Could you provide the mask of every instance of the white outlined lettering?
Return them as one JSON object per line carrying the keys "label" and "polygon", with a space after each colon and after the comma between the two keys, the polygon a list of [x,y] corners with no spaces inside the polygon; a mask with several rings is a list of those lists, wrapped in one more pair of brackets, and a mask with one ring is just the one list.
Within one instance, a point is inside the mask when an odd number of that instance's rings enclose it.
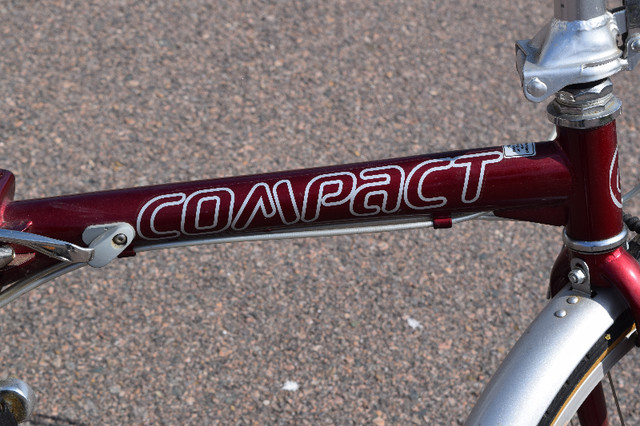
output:
{"label": "white outlined lettering", "polygon": [[259,183],[254,185],[244,201],[233,221],[232,228],[238,230],[242,230],[247,228],[253,220],[259,210],[265,218],[273,217],[276,213],[276,209],[271,192],[271,190],[267,184],[263,183]]}
{"label": "white outlined lettering", "polygon": [[[449,157],[443,159],[436,159],[424,161],[417,166],[413,168],[407,177],[404,192],[404,199],[406,204],[413,209],[420,210],[437,208],[446,205],[448,199],[443,196],[428,197],[423,194],[422,188],[427,177],[432,174],[438,171],[451,169],[452,161]],[[417,176],[418,178],[418,184],[414,186],[418,190],[415,194],[410,192],[412,180]]]}
{"label": "white outlined lettering", "polygon": [[[452,162],[453,167],[466,167],[465,178],[461,200],[463,202],[468,204],[477,201],[480,196],[480,194],[484,180],[485,169],[487,164],[496,163],[503,159],[502,153],[488,152],[490,153],[486,153],[467,155],[459,157]],[[471,176],[475,176],[474,171],[474,167],[480,167],[477,179],[473,180]],[[474,193],[473,198],[468,198],[469,192]],[[473,191],[475,185],[475,194]],[[479,159],[481,161],[475,161]]]}
{"label": "white outlined lettering", "polygon": [[234,192],[228,188],[217,188],[197,191],[190,195],[184,202],[181,219],[181,229],[183,234],[188,235],[196,235],[204,233],[212,233],[221,232],[230,227],[233,216],[233,211],[235,196]]}
{"label": "white outlined lettering", "polygon": [[[350,200],[350,212],[355,216],[363,216],[374,215],[382,212],[387,214],[399,210],[402,199],[402,189],[404,185],[405,174],[403,169],[397,166],[384,166],[361,170],[360,175],[361,180],[368,183],[358,186]],[[392,175],[396,175],[396,179],[392,179]],[[401,184],[392,184],[399,181]]]}
{"label": "white outlined lettering", "polygon": [[623,204],[621,198],[621,191],[620,178],[618,166],[618,148],[616,147],[610,166],[609,173],[609,186],[610,194],[612,201],[618,208],[622,208]]}
{"label": "white outlined lettering", "polygon": [[[273,186],[273,192],[275,201],[279,215],[285,225],[289,225],[298,222],[300,219],[300,213],[295,198],[291,182],[287,180],[280,180]],[[286,209],[282,206],[287,206],[290,208]]]}
{"label": "white outlined lettering", "polygon": [[309,222],[315,221],[319,217],[321,208],[340,205],[349,202],[354,193],[356,186],[356,179],[355,175],[349,172],[324,174],[313,178],[307,185],[304,198],[302,212],[302,221]]}
{"label": "white outlined lettering", "polygon": [[[163,231],[156,229],[155,223],[158,213],[164,208],[172,206],[179,206],[186,200],[186,194],[182,193],[173,193],[155,197],[146,203],[139,212],[137,222],[137,231],[138,235],[145,239],[162,238],[174,238],[180,236],[180,231],[176,230],[169,230]],[[146,229],[143,233],[143,219],[147,210],[154,205],[155,207],[146,222],[147,227],[153,235],[146,235]],[[156,205],[154,204],[162,200],[166,200],[161,203]]]}
{"label": "white outlined lettering", "polygon": [[[351,216],[369,216],[394,213],[401,208],[404,202],[406,209],[420,211],[444,207],[450,202],[448,198],[454,196],[458,203],[473,204],[481,198],[487,166],[502,161],[505,157],[502,151],[489,151],[452,157],[428,159],[409,169],[400,165],[387,165],[362,169],[357,175],[351,172],[337,172],[320,174],[312,177],[304,186],[304,190],[296,193],[292,181],[283,178],[274,183],[256,182],[250,187],[244,186],[237,204],[238,192],[228,187],[217,187],[198,190],[192,193],[176,192],[156,196],[145,203],[138,213],[137,222],[138,235],[145,239],[164,239],[195,235],[218,233],[229,229],[245,230],[257,222],[263,223],[267,220],[275,225],[291,225],[298,222],[313,222],[319,219],[326,210],[330,216],[337,206],[345,206]],[[442,172],[456,169],[464,169],[464,180],[456,177],[459,187],[453,187],[447,180],[453,175]],[[617,168],[617,151],[610,166],[610,185],[619,177],[613,175]],[[615,188],[611,185],[612,198],[616,203]]]}

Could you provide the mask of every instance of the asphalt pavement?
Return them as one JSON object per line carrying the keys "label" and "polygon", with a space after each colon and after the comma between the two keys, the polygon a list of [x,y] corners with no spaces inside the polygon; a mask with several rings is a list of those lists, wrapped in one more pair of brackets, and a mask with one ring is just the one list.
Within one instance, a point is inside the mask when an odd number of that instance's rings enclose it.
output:
{"label": "asphalt pavement", "polygon": [[[531,37],[551,17],[551,2],[503,1],[213,1],[195,0],[135,1],[5,0],[0,3],[0,167],[15,173],[18,199],[398,157],[424,153],[545,140],[551,129],[543,106],[525,101],[515,69],[514,41]],[[549,270],[561,246],[561,228],[513,222],[469,222],[446,229],[197,247],[144,253],[99,269],[82,269],[34,291],[0,311],[0,377],[21,377],[37,391],[39,400],[33,424],[399,424],[456,424],[462,422],[493,371],[544,303]],[[625,110],[619,122],[624,189],[640,179],[638,133],[640,125],[638,70],[613,79]],[[634,353],[614,378],[631,425],[640,419],[639,358]]]}

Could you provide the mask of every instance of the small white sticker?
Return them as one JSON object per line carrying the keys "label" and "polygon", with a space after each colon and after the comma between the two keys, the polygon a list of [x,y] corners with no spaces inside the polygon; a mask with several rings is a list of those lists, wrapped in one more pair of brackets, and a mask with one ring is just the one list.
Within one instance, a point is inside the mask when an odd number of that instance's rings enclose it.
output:
{"label": "small white sticker", "polygon": [[521,144],[506,145],[503,147],[504,158],[514,158],[534,156],[536,155],[535,144],[533,143],[525,143]]}

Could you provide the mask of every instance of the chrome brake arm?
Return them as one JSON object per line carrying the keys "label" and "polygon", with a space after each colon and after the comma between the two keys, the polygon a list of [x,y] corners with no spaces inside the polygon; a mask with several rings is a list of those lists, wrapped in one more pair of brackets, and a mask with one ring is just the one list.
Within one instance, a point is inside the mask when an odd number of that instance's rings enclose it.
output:
{"label": "chrome brake arm", "polygon": [[87,227],[83,233],[82,237],[84,242],[89,245],[89,249],[92,250],[92,257],[88,263],[90,266],[98,268],[105,266],[119,255],[132,243],[135,236],[135,230],[129,223],[113,223],[112,224],[96,225]]}

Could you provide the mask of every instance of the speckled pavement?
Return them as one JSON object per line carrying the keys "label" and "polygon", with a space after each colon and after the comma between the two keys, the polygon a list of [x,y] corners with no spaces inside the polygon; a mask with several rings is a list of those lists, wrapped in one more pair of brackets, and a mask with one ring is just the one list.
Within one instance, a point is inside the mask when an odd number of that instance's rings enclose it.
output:
{"label": "speckled pavement", "polygon": [[[514,41],[533,36],[551,15],[550,5],[526,1],[269,1],[215,2],[198,0],[136,1],[4,0],[0,5],[0,165],[16,174],[18,199],[150,184],[380,159],[421,153],[545,140],[551,128],[542,106],[525,101],[515,69]],[[40,396],[33,424],[257,424],[371,424],[375,425],[454,424],[462,422],[492,372],[545,301],[547,275],[561,244],[561,229],[513,222],[470,222],[449,229],[213,246],[144,253],[97,270],[85,268],[36,290],[1,311],[0,377],[15,376],[27,380]],[[614,78],[625,111],[619,121],[623,186],[628,189],[640,176],[638,71]],[[615,378],[629,424],[638,423],[640,415],[638,356],[633,354]]]}

